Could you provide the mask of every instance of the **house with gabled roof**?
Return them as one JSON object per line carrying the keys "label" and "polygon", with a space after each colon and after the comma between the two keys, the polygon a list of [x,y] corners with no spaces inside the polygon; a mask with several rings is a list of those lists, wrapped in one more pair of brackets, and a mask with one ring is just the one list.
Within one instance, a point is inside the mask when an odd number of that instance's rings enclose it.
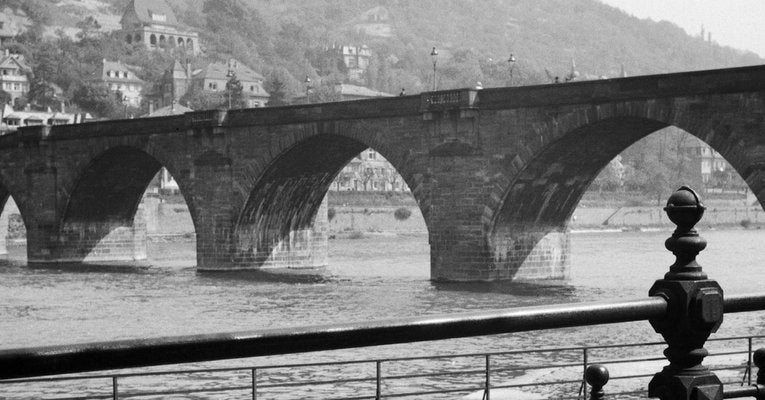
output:
{"label": "house with gabled roof", "polygon": [[109,90],[115,93],[120,92],[124,103],[135,107],[140,107],[142,99],[142,91],[146,83],[135,75],[134,70],[138,67],[133,67],[123,64],[119,61],[110,61],[103,59],[91,76],[91,81],[97,83],[101,83],[107,86]]}
{"label": "house with gabled roof", "polygon": [[237,60],[231,59],[226,63],[221,63],[217,62],[209,64],[203,68],[194,71],[192,75],[192,84],[197,90],[201,90],[213,92],[225,92],[227,83],[234,74],[242,85],[242,93],[246,100],[247,108],[264,107],[271,95],[264,89],[264,77]]}
{"label": "house with gabled roof", "polygon": [[23,55],[10,53],[7,48],[2,56],[0,54],[0,88],[11,95],[11,103],[15,102],[17,98],[25,96],[29,92],[30,86],[28,75],[31,71],[31,69],[25,60]]}
{"label": "house with gabled roof", "polygon": [[163,50],[177,48],[183,49],[190,54],[199,54],[200,50],[198,33],[179,24],[171,7],[163,0],[130,0],[120,21],[122,28],[121,32],[127,43],[140,43],[152,50]]}

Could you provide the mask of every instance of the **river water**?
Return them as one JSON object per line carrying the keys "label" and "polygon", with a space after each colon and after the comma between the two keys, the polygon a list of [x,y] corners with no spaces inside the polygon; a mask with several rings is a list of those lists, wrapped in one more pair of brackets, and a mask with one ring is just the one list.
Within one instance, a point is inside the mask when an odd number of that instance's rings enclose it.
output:
{"label": "river water", "polygon": [[[150,243],[152,267],[132,270],[77,270],[31,269],[24,267],[23,247],[11,247],[11,257],[0,265],[0,331],[2,348],[9,348],[96,341],[273,328],[459,312],[556,303],[643,298],[654,281],[661,278],[675,258],[662,246],[670,231],[571,234],[571,278],[566,282],[545,282],[537,284],[432,284],[429,279],[429,252],[426,235],[379,235],[330,241],[330,265],[321,276],[269,279],[253,274],[199,275],[194,270],[194,243]],[[211,363],[204,366],[252,365],[445,354],[490,352],[547,347],[605,344],[661,340],[646,322],[577,328],[359,349]],[[701,232],[709,243],[698,259],[710,277],[718,280],[727,294],[763,291],[765,280],[765,230],[713,230]],[[717,337],[765,334],[765,313],[728,314]],[[35,397],[25,388],[0,387],[0,398]]]}

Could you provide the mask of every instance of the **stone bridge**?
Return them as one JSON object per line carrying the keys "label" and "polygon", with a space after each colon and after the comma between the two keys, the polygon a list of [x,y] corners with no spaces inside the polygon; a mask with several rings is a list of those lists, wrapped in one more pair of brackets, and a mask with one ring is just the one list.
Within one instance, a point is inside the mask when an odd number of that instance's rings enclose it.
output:
{"label": "stone bridge", "polygon": [[18,205],[28,231],[28,263],[33,264],[72,262],[134,262],[145,258],[145,232],[134,217],[147,184],[163,165],[175,177],[189,208],[197,239],[197,266],[204,271],[316,264],[326,255],[326,237],[311,228],[331,182],[344,165],[365,148],[372,147],[390,161],[410,187],[428,226],[432,278],[438,280],[495,280],[557,276],[566,271],[551,271],[528,260],[531,249],[543,238],[563,231],[581,196],[602,168],[626,147],[657,130],[674,125],[702,139],[725,157],[746,181],[761,202],[765,199],[765,66],[511,88],[443,91],[385,99],[242,110],[194,112],[179,116],[98,122],[75,125],[26,127],[0,138],[0,202],[12,196]]}

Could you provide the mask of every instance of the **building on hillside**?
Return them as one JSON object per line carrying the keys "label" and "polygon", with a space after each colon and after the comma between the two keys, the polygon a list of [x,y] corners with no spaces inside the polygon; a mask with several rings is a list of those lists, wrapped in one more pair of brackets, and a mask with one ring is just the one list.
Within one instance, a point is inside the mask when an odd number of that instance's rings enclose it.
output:
{"label": "building on hillside", "polygon": [[9,110],[4,112],[0,126],[0,134],[16,131],[20,127],[24,126],[45,125],[59,125],[80,123],[93,120],[93,117],[87,113],[42,112],[24,111],[13,111]]}
{"label": "building on hillside", "polygon": [[0,12],[0,46],[4,44],[4,43],[25,32],[32,23],[24,11],[20,9],[14,9],[10,7],[4,7]]}
{"label": "building on hillside", "polygon": [[408,192],[409,188],[395,169],[387,160],[374,150],[370,148],[363,151],[349,162],[341,171],[330,186],[330,190],[337,191],[385,191]]}
{"label": "building on hillside", "polygon": [[106,85],[111,92],[122,94],[122,103],[135,107],[140,107],[143,98],[141,93],[144,87],[145,82],[136,76],[133,71],[138,67],[125,65],[118,61],[110,61],[103,59],[101,63],[92,74],[91,78],[91,82],[98,83]]}
{"label": "building on hillside", "polygon": [[[338,101],[346,101],[370,99],[385,97],[392,97],[395,95],[388,93],[374,90],[366,87],[348,84],[337,84],[332,86],[332,93],[337,100]],[[313,89],[308,89],[307,93],[294,97],[294,104],[306,104],[320,101],[313,96]]]}
{"label": "building on hillside", "polygon": [[127,43],[141,43],[151,50],[159,50],[180,48],[193,55],[199,54],[200,50],[198,33],[179,24],[170,6],[163,0],[130,0],[124,12],[120,23],[122,27],[121,33]]}
{"label": "building on hillside", "polygon": [[372,54],[370,49],[365,44],[359,47],[351,46],[333,46],[326,49],[319,60],[319,75],[326,76],[333,74],[342,74],[348,82],[361,85],[366,84],[366,72],[369,67]]}
{"label": "building on hillside", "polygon": [[264,89],[264,77],[260,74],[254,71],[242,63],[234,59],[230,59],[227,63],[211,63],[203,68],[193,72],[191,78],[191,84],[195,90],[199,90],[222,93],[225,94],[227,90],[227,84],[231,77],[235,75],[242,85],[242,94],[245,98],[246,108],[264,107],[271,95]]}
{"label": "building on hillside", "polygon": [[179,60],[174,60],[171,66],[165,70],[161,80],[161,90],[159,102],[161,107],[170,106],[175,102],[177,103],[189,90],[191,86],[191,79],[192,75],[190,61],[183,64]]}
{"label": "building on hillside", "polygon": [[391,14],[385,7],[377,6],[361,14],[355,25],[355,29],[360,33],[371,36],[382,37],[391,37],[393,31],[391,23]]}
{"label": "building on hillside", "polygon": [[23,55],[10,53],[6,48],[4,53],[0,58],[0,89],[10,94],[12,105],[18,97],[23,97],[29,92],[30,84],[27,74],[31,73],[31,69],[26,62]]}

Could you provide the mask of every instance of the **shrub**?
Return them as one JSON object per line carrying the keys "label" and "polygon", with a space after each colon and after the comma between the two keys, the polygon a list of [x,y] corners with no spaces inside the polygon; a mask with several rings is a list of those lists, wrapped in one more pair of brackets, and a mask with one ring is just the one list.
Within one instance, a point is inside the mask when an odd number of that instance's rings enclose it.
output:
{"label": "shrub", "polygon": [[402,207],[395,210],[394,215],[395,218],[400,221],[403,221],[407,219],[411,216],[411,211],[406,208]]}
{"label": "shrub", "polygon": [[336,209],[333,207],[329,207],[327,213],[327,217],[329,221],[332,221],[333,219],[336,215]]}
{"label": "shrub", "polygon": [[752,222],[748,219],[742,219],[740,222],[740,224],[743,228],[748,229],[750,226]]}
{"label": "shrub", "polygon": [[349,234],[348,238],[351,239],[361,239],[365,236],[364,235],[361,231],[353,231]]}

